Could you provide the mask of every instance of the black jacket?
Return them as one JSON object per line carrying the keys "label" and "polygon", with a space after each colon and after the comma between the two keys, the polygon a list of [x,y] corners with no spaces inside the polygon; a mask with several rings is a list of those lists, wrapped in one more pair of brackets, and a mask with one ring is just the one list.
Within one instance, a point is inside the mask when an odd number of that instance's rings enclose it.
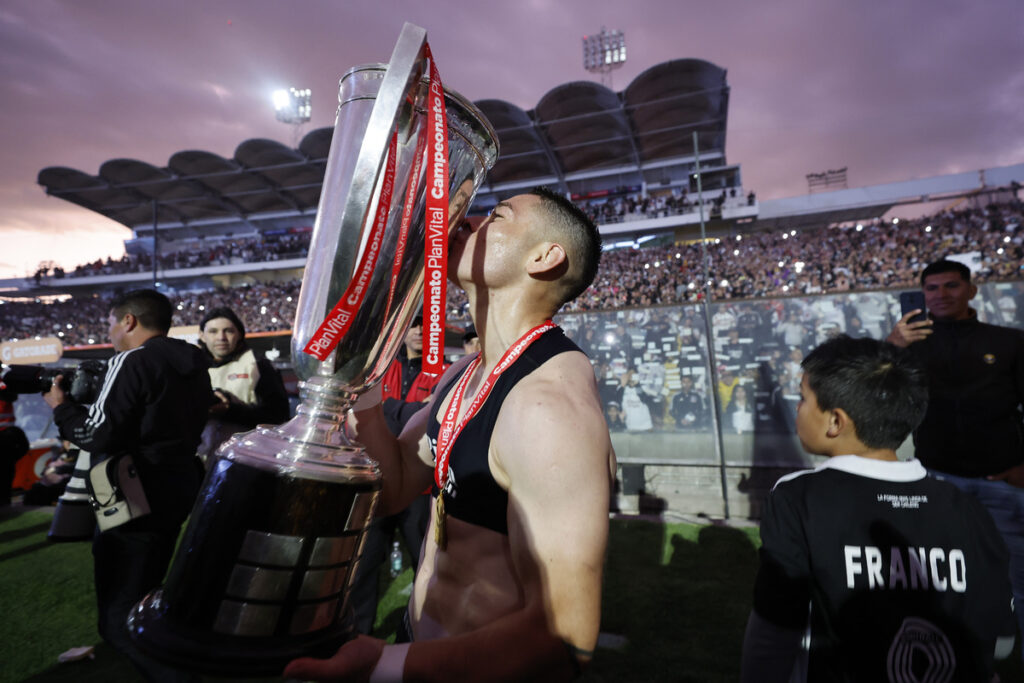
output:
{"label": "black jacket", "polygon": [[195,454],[213,397],[206,361],[198,347],[159,335],[148,340],[140,347],[116,354],[111,360],[98,398],[91,407],[68,402],[55,407],[54,418],[62,437],[94,455],[94,462],[104,457],[125,454],[134,455],[139,474],[154,514],[164,510],[187,514],[201,482],[201,466]]}
{"label": "black jacket", "polygon": [[909,346],[910,351],[925,364],[929,382],[929,403],[926,416],[914,434],[917,458],[927,467],[959,476],[978,477],[996,474],[1024,462],[1024,422],[1021,406],[1024,395],[1024,331],[981,323],[973,316],[965,321],[934,322],[933,335]]}

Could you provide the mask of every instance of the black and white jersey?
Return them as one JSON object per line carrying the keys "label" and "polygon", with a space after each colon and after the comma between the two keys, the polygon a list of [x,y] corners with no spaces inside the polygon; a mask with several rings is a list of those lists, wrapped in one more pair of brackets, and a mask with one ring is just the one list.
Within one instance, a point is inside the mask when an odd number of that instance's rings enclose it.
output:
{"label": "black and white jersey", "polygon": [[1014,633],[1007,549],[986,510],[973,498],[951,485],[928,477],[919,461],[883,462],[849,455],[834,457],[816,469],[795,473],[780,479],[769,498],[762,521],[761,563],[756,583],[754,609],[762,618],[788,629],[805,629],[809,617],[810,639],[808,674],[809,681],[860,681],[906,683],[913,681],[989,681],[996,637]]}

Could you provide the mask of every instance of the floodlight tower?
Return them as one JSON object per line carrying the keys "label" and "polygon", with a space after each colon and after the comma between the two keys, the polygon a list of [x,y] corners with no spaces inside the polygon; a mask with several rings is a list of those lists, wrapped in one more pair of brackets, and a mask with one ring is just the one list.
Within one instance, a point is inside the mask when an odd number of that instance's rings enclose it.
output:
{"label": "floodlight tower", "polygon": [[277,120],[293,126],[292,146],[297,147],[300,140],[302,126],[311,120],[311,89],[302,89],[291,88],[273,92],[273,102]]}
{"label": "floodlight tower", "polygon": [[601,83],[610,88],[612,87],[612,71],[622,66],[626,60],[626,47],[624,33],[620,30],[607,31],[603,26],[598,34],[584,35],[582,40],[584,68],[589,72],[601,74]]}

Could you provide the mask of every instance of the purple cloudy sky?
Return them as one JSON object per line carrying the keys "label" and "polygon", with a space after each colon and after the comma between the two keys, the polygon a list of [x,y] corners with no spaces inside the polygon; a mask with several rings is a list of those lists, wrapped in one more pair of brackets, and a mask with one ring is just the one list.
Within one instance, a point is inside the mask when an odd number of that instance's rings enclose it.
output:
{"label": "purple cloudy sky", "polygon": [[728,161],[742,164],[744,184],[764,199],[805,193],[805,173],[848,166],[851,187],[1024,162],[1024,3],[1020,0],[881,0],[754,3],[733,1],[609,0],[174,0],[4,0],[0,5],[0,277],[26,274],[45,258],[69,265],[119,252],[127,229],[44,193],[35,181],[40,168],[58,164],[96,173],[103,161],[124,156],[163,166],[175,151],[203,148],[229,157],[242,140],[260,136],[290,143],[291,130],[274,120],[269,94],[281,86],[311,87],[314,93],[313,127],[332,125],[337,78],[352,65],[387,60],[404,20],[426,27],[445,82],[472,100],[501,97],[529,110],[552,86],[592,78],[581,66],[581,36],[607,26],[625,31],[629,63],[613,75],[616,91],[645,69],[672,58],[697,57],[725,67],[732,90],[727,145]]}

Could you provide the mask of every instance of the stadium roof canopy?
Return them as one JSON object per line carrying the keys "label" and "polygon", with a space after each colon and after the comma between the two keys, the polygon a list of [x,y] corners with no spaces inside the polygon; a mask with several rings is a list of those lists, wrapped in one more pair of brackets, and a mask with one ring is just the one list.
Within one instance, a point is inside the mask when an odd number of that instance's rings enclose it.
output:
{"label": "stadium roof canopy", "polygon": [[543,96],[534,110],[527,112],[503,100],[483,100],[476,103],[488,118],[499,135],[502,155],[488,177],[488,184],[493,186],[514,181],[555,176],[561,179],[576,172],[624,166],[640,167],[659,160],[693,156],[692,133],[697,132],[701,152],[724,152],[729,89],[726,83],[726,71],[706,61],[694,59],[680,59],[661,63],[641,73],[619,94],[600,84],[586,81],[568,83],[556,87]]}
{"label": "stadium roof canopy", "polygon": [[[697,131],[701,151],[724,152],[729,90],[723,69],[702,60],[682,59],[662,63],[644,71],[619,94],[595,82],[570,82],[556,87],[543,96],[534,110],[527,111],[502,100],[484,100],[476,103],[497,130],[502,155],[486,181],[490,187],[520,180],[555,177],[563,180],[575,172],[627,166],[639,167],[663,159],[692,156],[692,132]],[[65,167],[44,168],[37,179],[49,195],[60,197],[133,228],[161,224],[198,224],[270,214],[314,212],[317,207],[333,128],[319,128],[306,135],[296,150],[266,138],[241,142],[230,159],[206,151],[184,151],[174,154],[163,168],[133,159],[115,159],[105,162],[96,175]]]}
{"label": "stadium roof canopy", "polygon": [[321,128],[307,134],[296,150],[271,140],[251,139],[240,143],[231,159],[210,152],[189,150],[174,154],[164,169],[133,159],[115,159],[105,162],[95,176],[72,168],[50,167],[39,172],[38,182],[50,194],[92,210],[130,227],[154,224],[154,211],[158,211],[159,222],[184,224],[221,219],[240,219],[261,214],[284,212],[301,213],[317,209],[333,129]]}

